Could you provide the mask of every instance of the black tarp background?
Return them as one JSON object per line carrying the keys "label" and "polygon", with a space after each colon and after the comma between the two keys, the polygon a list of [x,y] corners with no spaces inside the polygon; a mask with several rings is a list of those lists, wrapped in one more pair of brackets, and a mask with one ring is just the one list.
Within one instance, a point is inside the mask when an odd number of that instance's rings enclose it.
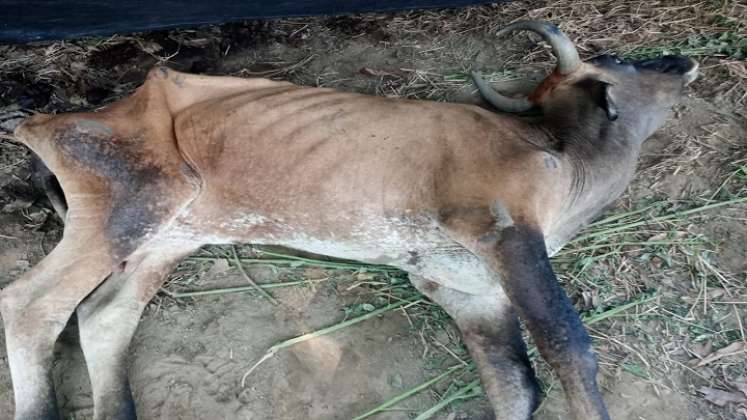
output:
{"label": "black tarp background", "polygon": [[17,43],[41,40],[69,38],[87,35],[108,35],[118,33],[128,33],[147,30],[255,19],[317,15],[332,15],[358,12],[385,11],[443,7],[455,7],[490,2],[475,0],[293,0],[219,0],[199,1],[177,0],[0,0],[0,43]]}

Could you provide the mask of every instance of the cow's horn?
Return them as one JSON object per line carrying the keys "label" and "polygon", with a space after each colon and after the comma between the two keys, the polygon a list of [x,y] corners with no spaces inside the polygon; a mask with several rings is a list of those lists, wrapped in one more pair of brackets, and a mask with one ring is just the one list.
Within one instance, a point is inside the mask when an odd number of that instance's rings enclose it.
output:
{"label": "cow's horn", "polygon": [[482,97],[496,109],[505,112],[510,112],[514,113],[527,111],[533,107],[533,105],[526,97],[516,98],[511,98],[503,95],[492,89],[487,82],[476,74],[472,72],[472,78]]}
{"label": "cow's horn", "polygon": [[562,75],[567,75],[574,71],[582,63],[575,47],[571,40],[564,35],[556,26],[548,22],[538,21],[520,21],[512,24],[504,28],[497,33],[499,37],[518,30],[527,30],[540,34],[545,41],[551,45],[553,52],[558,62],[556,71]]}
{"label": "cow's horn", "polygon": [[[562,75],[566,75],[576,70],[581,63],[577,50],[571,41],[553,24],[540,21],[520,21],[512,24],[499,31],[496,35],[501,36],[517,30],[528,30],[540,34],[551,46],[558,62],[556,72]],[[482,79],[473,73],[472,77],[482,97],[497,109],[506,112],[521,112],[529,110],[534,105],[526,98],[513,98],[507,97],[495,91]]]}

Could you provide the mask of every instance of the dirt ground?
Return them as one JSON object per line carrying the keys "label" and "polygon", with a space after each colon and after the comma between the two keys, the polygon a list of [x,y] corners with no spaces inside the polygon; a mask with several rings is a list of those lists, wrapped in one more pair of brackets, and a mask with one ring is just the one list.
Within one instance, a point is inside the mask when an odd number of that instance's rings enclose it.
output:
{"label": "dirt ground", "polygon": [[[495,30],[517,18],[551,19],[576,42],[584,58],[611,51],[633,58],[675,52],[691,55],[701,62],[702,75],[666,125],[645,144],[637,177],[612,214],[642,211],[589,229],[595,238],[570,244],[553,260],[561,280],[590,328],[600,360],[600,381],[613,419],[747,419],[747,349],[744,328],[747,299],[747,103],[747,8],[735,2],[618,2],[595,0],[585,3],[526,1],[458,9],[235,23],[200,28],[0,47],[0,289],[46,256],[61,237],[62,225],[46,199],[32,186],[28,151],[12,142],[11,128],[31,112],[55,113],[97,109],[131,92],[157,62],[188,72],[270,78],[394,97],[480,103],[465,73],[476,69],[503,90],[521,89],[553,65],[546,48],[527,35],[497,40]],[[445,400],[451,401],[433,419],[486,419],[492,416],[481,391],[469,385],[475,378],[457,331],[438,309],[424,303],[392,310],[349,327],[280,350],[241,381],[249,369],[273,344],[351,319],[386,305],[398,292],[413,296],[401,273],[370,270],[363,266],[336,269],[282,258],[280,263],[262,263],[269,255],[249,246],[239,249],[249,275],[259,283],[300,282],[304,284],[268,290],[282,303],[278,308],[254,293],[227,293],[189,297],[174,294],[247,285],[245,277],[223,258],[227,248],[212,247],[183,262],[145,313],[131,347],[130,376],[140,419],[352,419],[456,366],[465,366],[434,385],[371,417],[379,419],[410,419]],[[55,375],[60,404],[66,419],[84,419],[92,417],[91,393],[73,319],[58,343]],[[541,360],[534,360],[547,396],[536,418],[544,420],[567,418],[559,385]],[[0,348],[0,419],[11,418],[14,398],[3,344]],[[620,220],[635,226],[616,236],[602,230],[621,227]]]}

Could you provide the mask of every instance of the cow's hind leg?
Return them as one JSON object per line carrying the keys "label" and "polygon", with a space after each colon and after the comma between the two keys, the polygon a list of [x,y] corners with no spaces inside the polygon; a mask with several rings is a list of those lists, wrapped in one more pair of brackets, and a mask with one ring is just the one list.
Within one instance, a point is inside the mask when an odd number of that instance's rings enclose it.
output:
{"label": "cow's hind leg", "polygon": [[16,407],[15,418],[19,420],[46,419],[58,418],[58,413],[51,370],[53,359],[54,344],[76,307],[112,270],[113,262],[107,252],[107,248],[97,236],[95,230],[79,229],[64,233],[65,237],[50,254],[23,276],[0,293],[0,312],[4,321],[8,361],[12,378]]}
{"label": "cow's hind leg", "polygon": [[81,343],[91,382],[94,402],[94,419],[107,420],[136,419],[134,404],[130,389],[127,371],[127,349],[136,329],[143,310],[158,290],[176,264],[194,248],[153,248],[140,252],[127,261],[123,272],[114,274],[80,304],[76,312],[78,317]]}
{"label": "cow's hind leg", "polygon": [[411,276],[412,282],[419,290],[444,309],[455,321],[478,369],[483,386],[498,420],[525,420],[530,418],[538,403],[539,394],[536,379],[528,358],[519,323],[506,296],[500,288],[496,288],[489,292],[479,295],[471,295],[441,286],[439,284],[417,276]]}

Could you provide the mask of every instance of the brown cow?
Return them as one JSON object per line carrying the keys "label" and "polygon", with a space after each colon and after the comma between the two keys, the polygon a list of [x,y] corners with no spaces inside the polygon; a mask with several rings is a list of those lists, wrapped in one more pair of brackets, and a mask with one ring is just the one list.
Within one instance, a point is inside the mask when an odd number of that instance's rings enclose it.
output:
{"label": "brown cow", "polygon": [[512,111],[537,110],[542,116],[534,122],[468,105],[390,99],[260,79],[197,76],[156,67],[135,94],[95,113],[31,117],[14,134],[38,154],[60,182],[68,208],[63,239],[43,261],[2,292],[0,304],[15,395],[17,419],[59,418],[50,373],[54,342],[74,311],[78,314],[81,342],[92,383],[95,419],[134,419],[135,411],[127,377],[126,352],[142,311],[178,261],[206,243],[243,243],[274,244],[337,257],[389,264],[409,272],[415,286],[449,312],[461,329],[498,419],[529,419],[538,402],[537,386],[521,336],[517,314],[562,382],[574,420],[609,418],[596,383],[596,363],[588,335],[552,272],[548,258],[625,189],[633,173],[641,143],[664,122],[670,109],[697,75],[697,62],[677,56],[627,64],[607,55],[582,64],[571,42],[550,23],[521,22],[504,29],[536,31],[552,45],[559,62],[555,72],[527,98],[508,98],[490,90],[478,79],[483,96],[500,109]]}

